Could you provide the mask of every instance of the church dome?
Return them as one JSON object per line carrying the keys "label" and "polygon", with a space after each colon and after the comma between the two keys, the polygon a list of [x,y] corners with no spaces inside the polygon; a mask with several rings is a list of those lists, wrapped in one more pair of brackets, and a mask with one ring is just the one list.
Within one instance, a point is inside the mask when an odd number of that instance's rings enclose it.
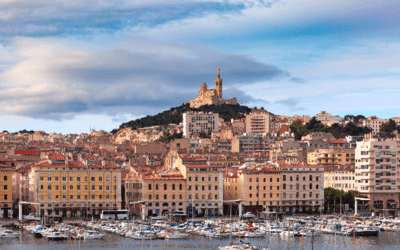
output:
{"label": "church dome", "polygon": [[201,86],[201,91],[204,91],[202,92],[207,91],[207,85],[204,81]]}

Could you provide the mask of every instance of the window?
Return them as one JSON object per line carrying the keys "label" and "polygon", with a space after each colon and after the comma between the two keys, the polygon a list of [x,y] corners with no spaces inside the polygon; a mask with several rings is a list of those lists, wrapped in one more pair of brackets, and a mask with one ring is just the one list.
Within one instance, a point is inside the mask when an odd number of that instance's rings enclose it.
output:
{"label": "window", "polygon": [[156,195],[156,199],[158,200],[159,199],[159,195],[157,193]]}
{"label": "window", "polygon": [[211,177],[208,177],[208,181],[211,181]]}
{"label": "window", "polygon": [[271,177],[270,180],[271,183],[273,181]]}
{"label": "window", "polygon": [[70,181],[73,181],[73,177],[70,177]]}
{"label": "window", "polygon": [[88,185],[85,185],[85,190],[88,190]]}
{"label": "window", "polygon": [[198,177],[195,177],[195,181],[197,182],[198,181]]}
{"label": "window", "polygon": [[77,199],[81,199],[81,196],[78,192],[77,197]]}
{"label": "window", "polygon": [[95,185],[92,185],[92,190],[95,190]]}
{"label": "window", "polygon": [[172,198],[173,199],[175,199],[175,195],[173,193]]}
{"label": "window", "polygon": [[167,184],[164,184],[164,190],[167,190]]}
{"label": "window", "polygon": [[152,199],[152,195],[150,193],[149,197],[150,201]]}
{"label": "window", "polygon": [[191,190],[191,185],[189,185],[188,188],[188,190]]}
{"label": "window", "polygon": [[207,186],[210,188],[207,190],[211,190],[211,186]]}
{"label": "window", "polygon": [[312,181],[313,177],[312,179],[312,175],[309,176],[309,181]]}
{"label": "window", "polygon": [[296,181],[299,181],[299,175],[296,175]]}
{"label": "window", "polygon": [[172,184],[172,190],[175,190],[175,184]]}
{"label": "window", "polygon": [[286,184],[283,184],[283,188],[285,191],[286,188]]}
{"label": "window", "polygon": [[116,181],[116,177],[114,175],[113,180],[115,183]]}
{"label": "window", "polygon": [[51,185],[48,185],[48,190],[51,190]]}
{"label": "window", "polygon": [[95,199],[95,194],[93,192],[92,196],[92,199]]}
{"label": "window", "polygon": [[78,176],[77,179],[78,182],[82,181],[81,180],[80,176]]}
{"label": "window", "polygon": [[252,190],[252,186],[249,186],[249,190]]}
{"label": "window", "polygon": [[100,190],[102,190],[102,186],[100,184],[99,189]]}
{"label": "window", "polygon": [[192,179],[193,178],[189,177],[189,181],[192,181]]}
{"label": "window", "polygon": [[55,190],[59,190],[59,186],[57,184],[55,187]]}
{"label": "window", "polygon": [[317,175],[316,180],[317,181],[319,181],[319,177]]}
{"label": "window", "polygon": [[153,189],[152,188],[151,184],[149,184],[148,187],[149,190]]}
{"label": "window", "polygon": [[215,195],[215,199],[217,200],[218,199],[218,195]]}
{"label": "window", "polygon": [[41,185],[40,188],[42,191],[44,189],[44,185]]}
{"label": "window", "polygon": [[215,181],[218,181],[218,177],[215,177]]}
{"label": "window", "polygon": [[86,175],[84,178],[84,181],[88,181],[88,177]]}
{"label": "window", "polygon": [[272,193],[270,193],[270,198],[272,198]]}
{"label": "window", "polygon": [[116,190],[116,185],[114,185],[113,188],[113,190]]}
{"label": "window", "polygon": [[62,178],[63,181],[66,181],[66,177],[65,174]]}
{"label": "window", "polygon": [[215,189],[216,190],[218,190],[218,186],[216,184]]}
{"label": "window", "polygon": [[297,183],[296,186],[296,190],[299,190],[299,183]]}
{"label": "window", "polygon": [[48,181],[51,181],[51,176],[49,176],[48,179]]}
{"label": "window", "polygon": [[249,178],[249,182],[252,182],[252,178]]}
{"label": "window", "polygon": [[63,184],[63,190],[66,190],[66,184]]}
{"label": "window", "polygon": [[159,188],[158,184],[156,184],[156,190],[160,189]]}
{"label": "window", "polygon": [[270,186],[270,190],[272,190],[272,186]]}
{"label": "window", "polygon": [[43,181],[43,177],[40,177],[40,181]]}
{"label": "window", "polygon": [[179,199],[182,199],[182,194],[180,194],[179,197]]}
{"label": "window", "polygon": [[[320,188],[319,187],[318,183],[316,186],[316,189]],[[347,184],[346,183],[346,185],[347,185]]]}
{"label": "window", "polygon": [[70,199],[73,200],[73,195],[70,195]]}
{"label": "window", "polygon": [[182,188],[182,184],[179,184],[179,190],[182,190],[183,186]]}
{"label": "window", "polygon": [[91,181],[95,181],[95,177],[93,175],[91,178]]}
{"label": "window", "polygon": [[309,184],[310,189],[312,189],[312,183]]}
{"label": "window", "polygon": [[312,197],[312,192],[310,192],[309,195],[309,197]]}
{"label": "window", "polygon": [[296,198],[299,198],[299,192],[296,192]]}
{"label": "window", "polygon": [[63,199],[66,199],[66,194],[64,192],[63,196]]}
{"label": "window", "polygon": [[70,190],[73,190],[73,185],[70,185]]}
{"label": "window", "polygon": [[306,185],[303,185],[303,190],[306,190]]}
{"label": "window", "polygon": [[290,181],[293,181],[293,177],[291,175],[290,177]]}
{"label": "window", "polygon": [[58,181],[60,179],[57,177],[55,177],[55,181]]}
{"label": "window", "polygon": [[99,181],[102,181],[102,177],[99,177]]}
{"label": "window", "polygon": [[202,186],[202,190],[205,190],[205,186]]}
{"label": "window", "polygon": [[167,198],[167,195],[164,195],[164,200],[168,199]]}

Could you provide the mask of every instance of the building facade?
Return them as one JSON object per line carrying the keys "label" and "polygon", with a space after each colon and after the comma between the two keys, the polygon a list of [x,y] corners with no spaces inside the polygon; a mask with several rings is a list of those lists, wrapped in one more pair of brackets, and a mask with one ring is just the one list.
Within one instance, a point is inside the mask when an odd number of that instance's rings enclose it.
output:
{"label": "building facade", "polygon": [[183,137],[188,138],[189,138],[193,135],[198,135],[201,133],[199,132],[218,131],[219,129],[219,115],[216,113],[208,112],[210,113],[196,112],[187,112],[183,114]]}
{"label": "building facade", "polygon": [[270,133],[271,119],[271,117],[269,113],[265,111],[261,110],[255,110],[257,111],[253,111],[249,114],[246,114],[246,118],[245,125],[246,133],[256,136],[260,136],[265,135]]}
{"label": "building facade", "polygon": [[395,139],[366,138],[364,141],[358,142],[355,153],[356,160],[355,171],[355,189],[372,200],[368,203],[369,209],[371,209],[381,214],[385,208],[389,212],[393,212],[394,213],[399,206],[400,186],[399,180],[400,160],[400,141]]}
{"label": "building facade", "polygon": [[12,166],[6,165],[4,164],[0,164],[0,218],[9,217],[9,211],[11,211],[13,203],[13,184],[12,180],[14,169]]}

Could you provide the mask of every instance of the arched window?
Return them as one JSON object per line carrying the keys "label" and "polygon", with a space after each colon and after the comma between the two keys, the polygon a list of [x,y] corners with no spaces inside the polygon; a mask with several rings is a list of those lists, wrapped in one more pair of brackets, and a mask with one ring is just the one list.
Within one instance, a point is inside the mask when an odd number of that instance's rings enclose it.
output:
{"label": "arched window", "polygon": [[164,207],[168,207],[168,203],[163,203],[162,206]]}
{"label": "arched window", "polygon": [[108,182],[110,180],[109,175],[106,175],[106,181]]}
{"label": "arched window", "polygon": [[59,207],[59,204],[55,204],[55,207]]}
{"label": "arched window", "polygon": [[312,179],[312,175],[311,176],[310,174],[309,179],[311,182],[313,178]]}
{"label": "arched window", "polygon": [[154,204],[156,205],[154,206],[157,206],[158,208],[159,204],[158,202]]}
{"label": "arched window", "polygon": [[310,199],[312,196],[312,192],[310,192],[309,195]]}
{"label": "arched window", "polygon": [[283,189],[286,189],[286,184],[284,182],[283,186]]}
{"label": "arched window", "polygon": [[284,191],[283,195],[283,198],[286,198],[286,193]]}
{"label": "arched window", "polygon": [[299,175],[296,175],[296,181],[299,181]]}
{"label": "arched window", "polygon": [[179,206],[182,206],[183,205],[181,201],[179,204]]}
{"label": "arched window", "polygon": [[175,202],[172,202],[171,206],[175,206],[176,205]]}
{"label": "arched window", "polygon": [[310,183],[309,186],[310,189],[312,189],[312,183]]}

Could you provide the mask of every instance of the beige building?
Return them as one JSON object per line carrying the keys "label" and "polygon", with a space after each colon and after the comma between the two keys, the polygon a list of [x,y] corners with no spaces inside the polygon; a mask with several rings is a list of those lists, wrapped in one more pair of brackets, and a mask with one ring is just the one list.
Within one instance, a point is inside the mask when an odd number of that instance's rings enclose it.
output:
{"label": "beige building", "polygon": [[271,123],[270,125],[271,117],[269,113],[263,110],[255,110],[250,113],[251,114],[246,114],[246,121],[245,125],[246,129],[246,133],[248,133],[252,135],[263,136],[261,135],[269,134],[271,130],[270,129]]}
{"label": "beige building", "polygon": [[241,199],[244,210],[244,212],[250,211],[248,212],[257,213],[263,211],[262,207],[268,207],[268,211],[277,212],[282,204],[281,174],[278,168],[265,163],[261,163],[242,168],[236,171],[228,171],[224,176],[224,200],[232,200]]}
{"label": "beige building", "polygon": [[236,98],[228,99],[223,99],[222,96],[222,84],[223,80],[220,76],[220,69],[218,69],[218,75],[216,79],[215,80],[215,89],[207,89],[207,84],[204,82],[202,83],[200,91],[199,90],[198,95],[195,99],[188,102],[192,108],[198,108],[204,105],[213,105],[230,104],[235,105],[237,104],[237,100]]}
{"label": "beige building", "polygon": [[246,135],[248,134],[232,138],[231,147],[231,152],[238,153],[244,152],[247,153],[255,151],[258,152],[268,152],[269,150],[270,145],[270,141],[268,137],[266,137],[255,135]]}
{"label": "beige building", "polygon": [[[142,211],[141,206],[145,206],[145,216],[150,216],[154,214],[162,214],[169,211],[185,211],[188,204],[187,200],[186,181],[183,176],[179,171],[171,171],[165,170],[157,173],[144,176],[140,178],[131,177],[126,179],[125,184],[126,192],[125,194],[128,208],[133,214],[140,215]],[[134,201],[141,201],[144,203],[138,204],[129,204]]]}
{"label": "beige building", "polygon": [[323,121],[327,119],[325,118],[332,117],[332,115],[331,114],[326,112],[327,111],[321,111],[321,112],[316,114],[315,116],[317,121]]}
{"label": "beige building", "polygon": [[328,187],[337,189],[342,190],[345,192],[356,189],[355,188],[355,169],[354,165],[346,165],[342,166],[338,165],[340,166],[330,166],[325,168],[324,181],[324,188],[328,188]]}
{"label": "beige building", "polygon": [[380,131],[380,126],[384,123],[388,122],[390,120],[386,119],[382,119],[376,118],[376,119],[373,117],[369,117],[363,121],[363,126],[370,128],[374,133],[379,133]]}
{"label": "beige building", "polygon": [[218,131],[219,129],[219,115],[216,113],[209,112],[209,113],[198,112],[194,112],[190,111],[183,114],[183,137],[185,138],[189,138],[193,135],[198,135],[201,133],[199,132]]}
{"label": "beige building", "polygon": [[186,180],[187,194],[188,203],[196,207],[197,213],[214,214],[223,214],[223,177],[224,167],[222,166],[209,164],[206,158],[192,157],[179,157],[174,160],[174,168],[179,169]]}
{"label": "beige building", "polygon": [[318,207],[320,210],[323,206],[324,194],[323,186],[324,188],[324,167],[299,163],[294,164],[289,162],[280,162],[279,166],[282,176],[282,203],[283,211],[292,212],[316,211]]}
{"label": "beige building", "polygon": [[400,141],[396,139],[387,139],[369,138],[367,137],[364,141],[358,142],[355,153],[356,160],[355,179],[355,190],[359,191],[362,195],[366,195],[372,200],[369,203],[369,208],[379,213],[383,213],[385,208],[387,212],[395,213],[399,207],[400,185],[399,181],[400,157]]}
{"label": "beige building", "polygon": [[312,165],[342,165],[355,164],[355,149],[353,148],[330,148],[326,149],[317,149],[314,151],[308,153],[308,163]]}

